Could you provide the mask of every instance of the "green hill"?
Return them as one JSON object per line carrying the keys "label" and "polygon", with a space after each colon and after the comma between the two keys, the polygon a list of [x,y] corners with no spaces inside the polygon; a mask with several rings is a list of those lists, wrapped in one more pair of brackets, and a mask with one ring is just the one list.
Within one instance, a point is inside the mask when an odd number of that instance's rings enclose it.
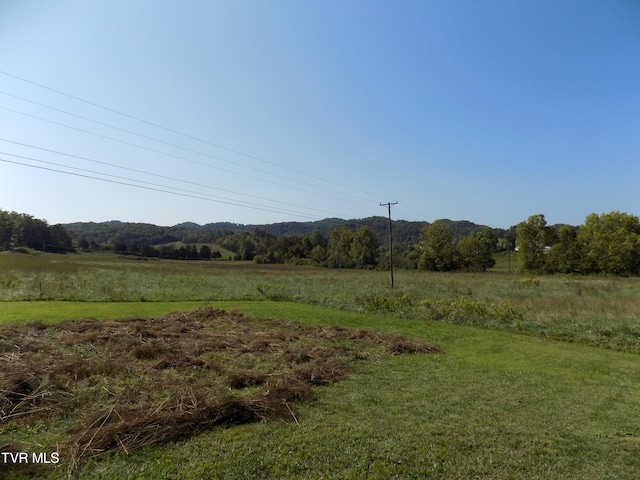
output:
{"label": "green hill", "polygon": [[[225,222],[212,223],[201,225],[191,222],[180,223],[174,226],[160,226],[144,223],[128,223],[116,221],[102,222],[78,222],[63,225],[75,241],[82,239],[92,240],[100,244],[111,244],[117,241],[127,244],[146,245],[161,245],[175,242],[194,243],[214,243],[219,239],[234,233],[252,233],[257,230],[263,231],[275,236],[311,235],[314,231],[319,231],[328,238],[332,229],[340,227],[351,229],[367,226],[377,233],[382,244],[387,243],[388,233],[388,218],[380,216],[375,216],[362,219],[349,219],[330,218],[312,222],[290,222],[248,225]],[[397,220],[393,222],[394,243],[398,245],[410,245],[418,242],[423,228],[428,222]],[[461,238],[475,231],[480,231],[484,226],[466,220],[458,221],[443,219],[448,227],[452,229],[456,237]]]}

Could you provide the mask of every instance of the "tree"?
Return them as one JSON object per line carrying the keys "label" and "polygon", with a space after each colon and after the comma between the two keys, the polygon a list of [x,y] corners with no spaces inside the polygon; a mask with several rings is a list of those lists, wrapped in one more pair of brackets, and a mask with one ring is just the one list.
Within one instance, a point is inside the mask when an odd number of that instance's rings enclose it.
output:
{"label": "tree", "polygon": [[495,251],[497,240],[493,232],[486,232],[475,232],[464,238],[458,242],[456,247],[459,257],[459,262],[460,266],[472,271],[483,271],[494,266],[495,262],[493,255]]}
{"label": "tree", "polygon": [[545,261],[544,270],[550,273],[558,272],[559,273],[572,273],[580,270],[581,254],[581,250],[577,238],[577,229],[569,225],[561,225],[557,231],[557,241],[553,247],[547,252]]}
{"label": "tree", "polygon": [[538,270],[545,264],[545,258],[546,248],[548,244],[548,231],[545,218],[543,214],[537,214],[529,217],[527,221],[519,223],[516,228],[519,265],[520,271]]}
{"label": "tree", "polygon": [[202,259],[210,260],[212,258],[212,254],[211,249],[208,245],[202,245],[200,248],[199,253],[199,257]]}
{"label": "tree", "polygon": [[582,267],[584,272],[605,273],[623,275],[640,273],[640,223],[638,217],[617,211],[599,215],[594,213],[587,216],[585,223],[581,228],[577,236],[578,242],[583,248]]}
{"label": "tree", "polygon": [[493,254],[498,251],[498,238],[494,229],[488,227],[484,227],[480,233],[481,233],[482,242],[484,243],[484,247],[488,253]]}
{"label": "tree", "polygon": [[328,256],[327,252],[327,248],[320,245],[315,245],[317,246],[313,247],[309,255],[309,257],[316,265],[321,266],[326,266]]}
{"label": "tree", "polygon": [[379,247],[379,242],[377,234],[372,229],[367,226],[361,226],[354,234],[351,241],[351,245],[349,251],[351,257],[356,267],[361,268],[377,265],[378,261]]}
{"label": "tree", "polygon": [[354,235],[354,231],[346,229],[345,227],[339,227],[332,230],[330,236],[328,246],[328,263],[330,267],[337,268],[352,268],[354,264],[351,254],[351,245]]}
{"label": "tree", "polygon": [[328,243],[327,239],[319,230],[315,230],[309,238],[310,243],[312,248],[308,255],[311,260],[317,265],[322,265],[326,266],[328,255],[327,249]]}
{"label": "tree", "polygon": [[0,210],[0,250],[8,250],[10,246],[14,228],[14,220],[12,217],[12,215],[5,211]]}
{"label": "tree", "polygon": [[38,250],[44,250],[47,242],[48,232],[49,228],[46,221],[34,218],[33,216],[24,214],[15,214],[11,242],[16,246],[24,246]]}
{"label": "tree", "polygon": [[418,268],[435,271],[448,271],[455,270],[457,266],[455,259],[456,252],[454,235],[451,229],[444,224],[440,219],[430,225],[423,228],[423,239],[421,243],[422,253],[418,264]]}
{"label": "tree", "polygon": [[112,245],[112,250],[117,253],[122,253],[127,251],[127,246],[125,242],[123,240],[118,237],[117,237],[113,240]]}
{"label": "tree", "polygon": [[142,256],[149,257],[156,257],[160,255],[160,253],[153,246],[146,244],[144,244],[140,246],[140,253]]}
{"label": "tree", "polygon": [[509,229],[505,231],[503,239],[503,244],[502,248],[505,250],[513,250],[516,248],[517,240],[517,226],[513,225]]}
{"label": "tree", "polygon": [[311,235],[309,239],[311,243],[312,248],[319,246],[323,248],[326,248],[328,244],[328,240],[326,238],[319,230],[315,230]]}
{"label": "tree", "polygon": [[253,260],[255,253],[255,245],[251,237],[247,235],[243,235],[239,243],[238,255],[240,260]]}

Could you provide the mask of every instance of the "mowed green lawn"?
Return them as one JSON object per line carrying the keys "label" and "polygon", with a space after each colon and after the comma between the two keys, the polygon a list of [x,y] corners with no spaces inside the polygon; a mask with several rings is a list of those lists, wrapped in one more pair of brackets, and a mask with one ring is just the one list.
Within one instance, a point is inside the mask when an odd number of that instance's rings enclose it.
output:
{"label": "mowed green lawn", "polygon": [[[86,461],[77,468],[73,478],[164,478],[187,479],[212,478],[386,478],[597,479],[634,479],[640,470],[640,358],[637,354],[468,326],[382,316],[290,302],[212,301],[214,307],[237,310],[255,316],[296,320],[313,325],[334,325],[382,330],[429,341],[446,350],[446,354],[418,354],[384,357],[360,363],[345,380],[316,390],[318,398],[294,406],[298,422],[268,421],[213,430],[185,441],[152,447],[131,454]],[[125,302],[8,302],[0,304],[0,316],[4,321],[73,318],[121,318],[156,315],[197,306],[196,302]],[[59,465],[44,468],[49,478],[68,478],[68,464],[63,457]],[[42,433],[35,429],[22,435],[26,451],[35,447]]]}
{"label": "mowed green lawn", "polygon": [[203,302],[80,302],[55,301],[20,301],[16,302],[0,302],[0,323],[37,321],[48,322],[53,322],[71,319],[93,319],[102,320],[111,319],[144,318],[157,316],[176,311],[188,311],[203,305]]}

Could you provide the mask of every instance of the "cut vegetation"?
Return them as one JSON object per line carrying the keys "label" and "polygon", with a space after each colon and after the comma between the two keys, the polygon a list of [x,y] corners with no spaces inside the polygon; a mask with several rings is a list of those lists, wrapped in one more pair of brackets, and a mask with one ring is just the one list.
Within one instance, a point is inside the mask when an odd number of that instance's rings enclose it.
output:
{"label": "cut vegetation", "polygon": [[[298,422],[292,402],[313,398],[312,387],[329,384],[345,376],[354,361],[404,353],[441,352],[429,343],[370,330],[306,326],[295,322],[252,318],[211,308],[203,308],[190,313],[176,313],[157,318],[103,321],[89,320],[3,325],[0,329],[0,424],[18,429],[43,423],[60,432],[55,444],[45,447],[67,458],[72,466],[81,458],[112,453],[129,453],[145,446],[190,437],[213,427],[234,425],[266,419],[280,419]],[[21,451],[20,445],[2,445],[3,451]]]}

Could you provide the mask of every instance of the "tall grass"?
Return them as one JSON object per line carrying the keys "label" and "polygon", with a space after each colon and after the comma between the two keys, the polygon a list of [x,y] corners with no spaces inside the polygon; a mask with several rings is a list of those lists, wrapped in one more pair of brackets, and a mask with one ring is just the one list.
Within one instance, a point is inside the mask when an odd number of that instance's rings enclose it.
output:
{"label": "tall grass", "polygon": [[396,271],[396,289],[391,289],[387,272],[204,261],[138,260],[133,257],[119,257],[111,254],[33,255],[2,253],[0,257],[0,301],[31,301],[48,300],[104,302],[172,302],[181,301],[204,302],[228,300],[287,300],[334,308],[379,313],[396,316],[474,325],[635,350],[640,349],[640,279],[611,277],[535,276],[501,272],[475,273],[440,273],[416,271]]}
{"label": "tall grass", "polygon": [[[396,289],[390,289],[386,272],[379,272],[205,262],[139,261],[104,254],[31,256],[5,253],[0,257],[0,320],[33,320],[48,315],[83,318],[153,314],[209,301],[216,307],[233,308],[255,316],[303,321],[307,324],[379,330],[429,341],[448,352],[443,355],[405,355],[375,358],[358,366],[342,383],[320,387],[317,399],[303,403],[295,413],[297,421],[260,423],[211,430],[195,438],[149,447],[128,455],[91,459],[77,466],[76,478],[99,479],[142,478],[356,478],[632,479],[640,469],[640,382],[637,372],[637,354],[596,348],[576,343],[595,344],[621,350],[640,351],[640,278],[535,276],[493,272],[482,274],[442,274],[412,271],[396,271]],[[54,443],[59,430],[16,422],[3,425],[0,435],[28,450]],[[41,471],[45,478],[69,478],[69,458],[65,457],[59,466],[45,466]],[[0,470],[10,478],[21,478],[19,474]],[[7,342],[8,354],[16,347]]]}

